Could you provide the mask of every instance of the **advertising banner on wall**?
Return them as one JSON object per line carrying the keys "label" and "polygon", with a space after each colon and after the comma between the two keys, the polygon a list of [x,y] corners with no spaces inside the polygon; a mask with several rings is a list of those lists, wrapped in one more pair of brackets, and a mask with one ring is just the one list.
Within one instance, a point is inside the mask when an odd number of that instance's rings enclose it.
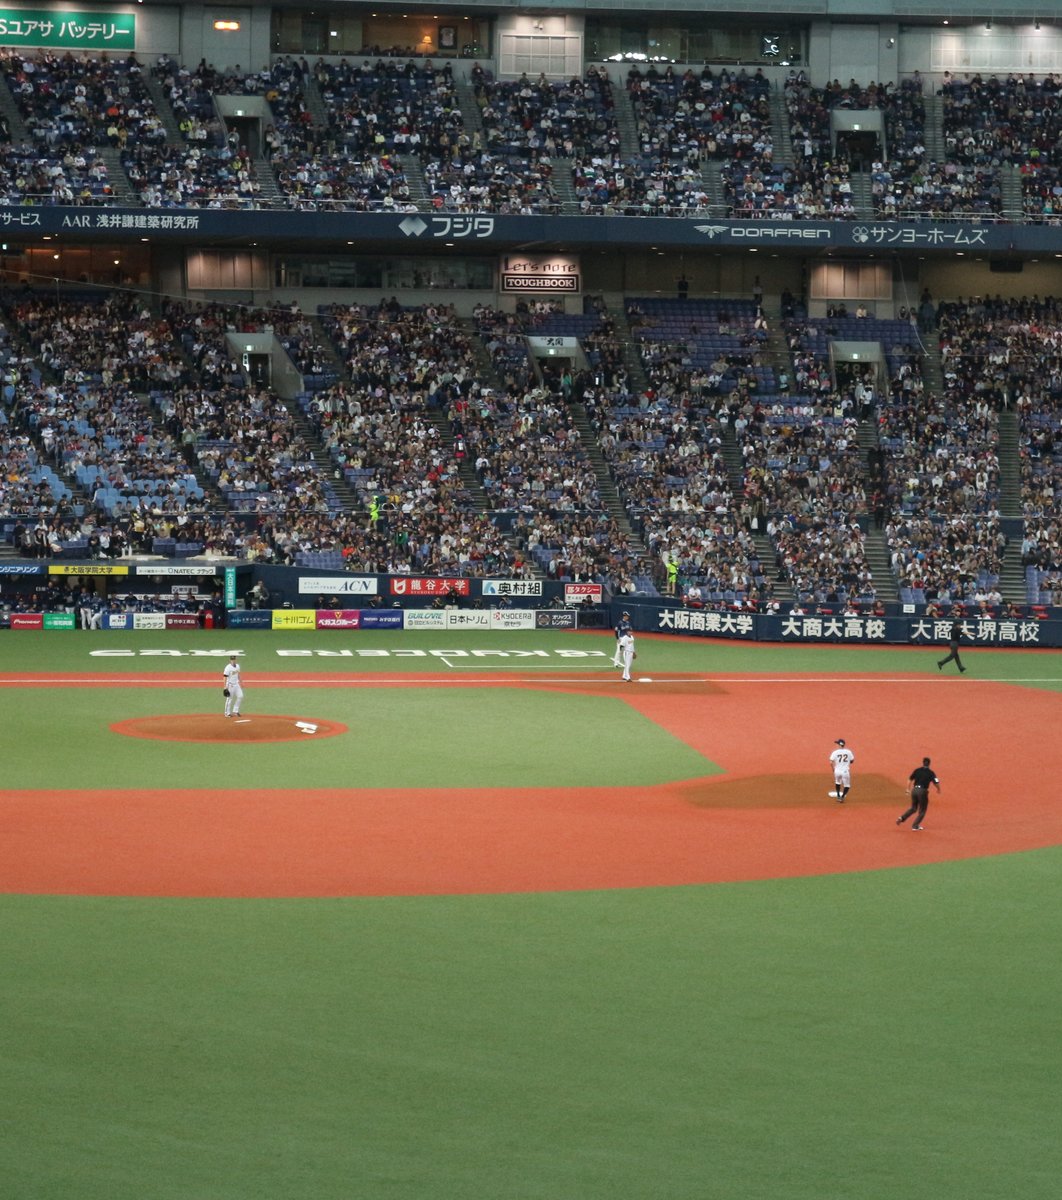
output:
{"label": "advertising banner on wall", "polygon": [[483,579],[482,584],[482,595],[486,597],[491,596],[526,597],[541,597],[543,593],[543,582],[539,580],[493,579]]}
{"label": "advertising banner on wall", "polygon": [[198,566],[183,564],[141,564],[136,565],[136,576],[173,577],[195,577],[214,576],[216,572],[214,564],[207,564]]}
{"label": "advertising banner on wall", "polygon": [[13,630],[38,630],[43,629],[43,614],[39,613],[13,613],[10,617],[10,628]]}
{"label": "advertising banner on wall", "polygon": [[318,610],[316,614],[317,629],[359,629],[361,613],[357,610]]}
{"label": "advertising banner on wall", "polygon": [[360,628],[365,630],[374,629],[389,629],[402,628],[404,621],[404,612],[400,609],[395,609],[378,611],[372,610],[362,610],[360,617]]}
{"label": "advertising banner on wall", "polygon": [[501,630],[534,629],[536,626],[534,610],[515,610],[495,609],[489,611],[490,628]]}
{"label": "advertising banner on wall", "polygon": [[317,630],[316,610],[308,609],[302,610],[296,609],[282,609],[271,611],[271,625],[272,629],[293,630]]}
{"label": "advertising banner on wall", "polygon": [[48,573],[52,575],[97,576],[128,576],[131,568],[127,565],[85,563],[76,564],[48,564]]}
{"label": "advertising banner on wall", "polygon": [[581,603],[588,595],[594,603],[600,603],[602,598],[602,585],[594,583],[569,583],[564,585],[564,603]]}
{"label": "advertising banner on wall", "polygon": [[298,582],[299,593],[309,595],[375,595],[378,590],[378,582],[376,576],[301,576]]}
{"label": "advertising banner on wall", "polygon": [[470,581],[464,578],[430,577],[399,577],[390,579],[390,593],[395,596],[433,597],[444,595],[452,590],[458,595],[465,597],[470,596]]}
{"label": "advertising banner on wall", "polygon": [[447,627],[446,619],[447,615],[446,610],[439,610],[431,609],[425,610],[411,609],[405,611],[404,628],[411,630],[424,630],[428,629],[443,630]]}
{"label": "advertising banner on wall", "polygon": [[3,45],[25,47],[47,47],[88,50],[134,50],[136,41],[136,16],[131,13],[100,11],[86,12],[62,10],[39,10],[2,7],[0,11],[0,41]]}
{"label": "advertising banner on wall", "polygon": [[199,629],[199,620],[196,614],[188,613],[182,613],[180,614],[165,614],[165,627],[167,630],[178,629]]}
{"label": "advertising banner on wall", "polygon": [[139,630],[161,630],[166,628],[166,618],[164,613],[133,613],[133,628]]}
{"label": "advertising banner on wall", "polygon": [[227,623],[230,628],[248,629],[269,629],[273,627],[272,618],[272,612],[268,610],[232,610],[227,615]]}
{"label": "advertising banner on wall", "polygon": [[477,610],[467,611],[452,609],[446,611],[447,629],[478,628],[485,629],[490,627],[490,612],[486,610]]}
{"label": "advertising banner on wall", "polygon": [[67,629],[72,630],[76,628],[75,618],[73,613],[63,612],[44,613],[43,628],[49,630]]}
{"label": "advertising banner on wall", "polygon": [[535,627],[539,629],[577,629],[577,612],[570,610],[536,610],[535,615]]}
{"label": "advertising banner on wall", "polygon": [[0,563],[0,575],[13,576],[28,576],[41,575],[45,573],[44,564]]}
{"label": "advertising banner on wall", "polygon": [[104,611],[103,616],[102,627],[109,630],[128,629],[133,628],[133,613]]}

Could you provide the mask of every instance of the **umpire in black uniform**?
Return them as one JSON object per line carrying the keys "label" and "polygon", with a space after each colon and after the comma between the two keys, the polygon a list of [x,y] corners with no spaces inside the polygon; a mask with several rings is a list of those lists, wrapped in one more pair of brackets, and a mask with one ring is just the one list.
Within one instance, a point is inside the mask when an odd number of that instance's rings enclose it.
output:
{"label": "umpire in black uniform", "polygon": [[909,777],[907,790],[911,798],[911,805],[896,821],[896,825],[903,825],[910,816],[915,815],[912,831],[921,831],[923,827],[922,823],[927,810],[929,799],[928,787],[933,785],[940,794],[940,782],[930,765],[930,759],[927,757],[922,759],[922,765],[914,770]]}
{"label": "umpire in black uniform", "polygon": [[966,669],[962,664],[959,653],[959,648],[963,635],[962,621],[956,619],[952,623],[949,635],[949,653],[944,659],[937,662],[938,670],[951,661],[955,661],[960,672],[964,673]]}

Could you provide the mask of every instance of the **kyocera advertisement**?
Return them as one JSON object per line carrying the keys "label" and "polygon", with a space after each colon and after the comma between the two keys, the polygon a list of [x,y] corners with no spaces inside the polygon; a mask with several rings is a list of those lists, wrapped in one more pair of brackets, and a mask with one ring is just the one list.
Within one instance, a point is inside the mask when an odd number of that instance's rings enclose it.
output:
{"label": "kyocera advertisement", "polygon": [[489,612],[491,628],[504,630],[535,629],[535,610],[514,610],[494,609]]}

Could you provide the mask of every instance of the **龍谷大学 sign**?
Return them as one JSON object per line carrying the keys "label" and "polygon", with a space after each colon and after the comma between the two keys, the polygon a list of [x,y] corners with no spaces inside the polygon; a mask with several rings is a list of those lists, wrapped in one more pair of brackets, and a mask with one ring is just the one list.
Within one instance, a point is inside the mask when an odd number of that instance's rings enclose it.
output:
{"label": "\u9f8d\u8c37\u5927\u5b66 sign", "polygon": [[70,49],[135,50],[136,19],[134,14],[102,11],[94,12],[0,8],[0,44],[11,46],[53,47]]}

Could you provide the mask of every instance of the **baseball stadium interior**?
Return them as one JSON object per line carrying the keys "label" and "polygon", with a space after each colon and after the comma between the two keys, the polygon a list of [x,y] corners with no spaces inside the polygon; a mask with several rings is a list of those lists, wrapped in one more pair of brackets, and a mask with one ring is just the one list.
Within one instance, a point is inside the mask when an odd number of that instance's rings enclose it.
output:
{"label": "baseball stadium interior", "polygon": [[125,5],[4,9],[0,40],[0,607],[10,615],[119,601],[149,609],[162,585],[86,573],[92,563],[205,563],[210,582],[185,590],[187,610],[220,621],[214,565],[240,564],[238,607],[288,602],[277,568],[378,575],[597,584],[590,599],[758,614],[920,615],[1052,622],[1062,607],[1062,139],[1062,14],[1006,1],[916,5],[776,2],[762,15],[745,6],[596,5],[578,5]]}

